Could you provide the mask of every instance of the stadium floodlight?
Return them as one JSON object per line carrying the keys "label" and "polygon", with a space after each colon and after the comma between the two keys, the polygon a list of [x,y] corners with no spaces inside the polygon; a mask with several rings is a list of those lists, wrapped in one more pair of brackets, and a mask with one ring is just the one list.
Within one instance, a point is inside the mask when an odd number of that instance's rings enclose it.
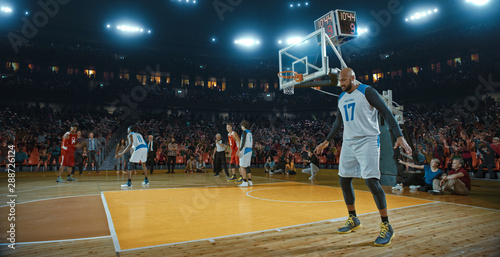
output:
{"label": "stadium floodlight", "polygon": [[487,4],[490,1],[488,0],[466,0],[467,3],[470,3],[480,6]]}
{"label": "stadium floodlight", "polygon": [[27,11],[26,10],[25,15],[29,15],[29,11]]}
{"label": "stadium floodlight", "polygon": [[2,6],[1,8],[0,6],[0,10],[3,12],[8,13],[12,13],[12,8],[6,6]]}
{"label": "stadium floodlight", "polygon": [[366,28],[358,28],[358,35],[360,35],[364,34],[368,32],[368,29]]}
{"label": "stadium floodlight", "polygon": [[109,24],[108,23],[106,27],[109,28],[112,26]]}
{"label": "stadium floodlight", "polygon": [[216,38],[214,37],[210,40],[213,42],[217,41],[216,40]]}
{"label": "stadium floodlight", "polygon": [[290,4],[290,7],[293,7],[293,4]]}
{"label": "stadium floodlight", "polygon": [[436,12],[437,14],[438,9],[433,9],[435,10],[428,9],[430,10],[419,12],[414,13],[412,16],[405,18],[405,22],[406,20],[407,22],[411,20],[412,21],[427,18],[427,17],[435,14]]}
{"label": "stadium floodlight", "polygon": [[148,30],[148,34],[152,33],[151,32],[151,30]]}
{"label": "stadium floodlight", "polygon": [[286,44],[290,44],[289,45],[298,43],[303,39],[300,37],[292,37],[288,38],[286,42],[288,43]]}
{"label": "stadium floodlight", "polygon": [[299,8],[301,6],[299,2],[297,5]]}
{"label": "stadium floodlight", "polygon": [[235,44],[240,45],[246,46],[247,47],[251,47],[255,45],[260,44],[260,41],[252,39],[253,38],[243,38],[235,41]]}
{"label": "stadium floodlight", "polygon": [[310,4],[307,2],[304,4],[307,6]]}
{"label": "stadium floodlight", "polygon": [[[117,28],[117,30],[124,32],[137,34],[138,33],[143,33],[144,31],[144,29],[136,26],[123,25],[119,25],[115,27]],[[112,26],[108,24],[107,27],[109,28]],[[150,31],[147,32],[150,33]]]}
{"label": "stadium floodlight", "polygon": [[279,39],[278,44],[282,44],[282,40],[280,40]]}

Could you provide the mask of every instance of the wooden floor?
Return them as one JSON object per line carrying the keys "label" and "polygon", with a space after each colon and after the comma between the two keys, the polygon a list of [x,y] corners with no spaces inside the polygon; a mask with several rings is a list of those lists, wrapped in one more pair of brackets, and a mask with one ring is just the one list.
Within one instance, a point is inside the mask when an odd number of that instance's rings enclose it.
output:
{"label": "wooden floor", "polygon": [[[16,174],[16,250],[7,249],[7,234],[3,231],[0,241],[0,256],[236,256],[389,256],[432,256],[500,256],[500,187],[497,182],[474,181],[470,196],[455,196],[451,195],[433,196],[426,193],[405,191],[392,192],[391,187],[383,187],[388,195],[390,221],[397,235],[389,247],[373,247],[373,241],[378,235],[380,219],[367,192],[356,192],[359,217],[364,227],[350,234],[335,234],[336,229],[344,224],[346,212],[341,200],[342,196],[338,186],[338,176],[334,170],[321,170],[315,181],[311,182],[305,173],[294,176],[274,175],[270,177],[258,169],[254,169],[254,197],[270,199],[264,207],[254,207],[250,219],[258,220],[262,223],[275,224],[277,229],[269,229],[265,226],[248,230],[238,228],[253,223],[240,220],[239,214],[232,213],[218,219],[211,215],[208,206],[226,204],[241,207],[246,200],[243,193],[223,177],[215,178],[210,174],[184,174],[179,171],[175,174],[165,174],[161,170],[150,176],[151,185],[147,188],[141,187],[142,176],[134,175],[134,187],[122,195],[120,185],[127,181],[124,176],[111,171],[99,176],[91,175],[76,176],[79,181],[63,184],[55,184],[55,172],[24,172]],[[127,200],[139,195],[148,200],[130,203],[134,206],[141,206],[144,211],[124,216],[149,226],[147,232],[179,219],[174,212],[162,212],[159,207],[168,205],[168,199],[175,196],[154,194],[169,189],[178,188],[174,193],[183,195],[205,190],[209,199],[215,189],[219,195],[207,202],[202,198],[197,198],[198,205],[188,205],[188,211],[199,210],[207,212],[206,224],[216,227],[205,231],[212,232],[223,226],[226,236],[210,236],[209,240],[183,240],[160,246],[120,248],[117,254],[116,240],[111,236],[102,196],[108,201],[114,198],[113,203],[109,203],[111,212],[120,213]],[[302,204],[295,211],[299,213],[309,212],[313,219],[305,219],[289,210],[282,214],[277,211],[283,202],[292,201],[307,202],[311,200],[323,202],[321,207]],[[7,231],[9,209],[5,201],[0,206],[0,230]],[[2,179],[3,197],[7,201],[7,173],[0,173]],[[142,242],[158,240],[158,235],[136,234]],[[368,191],[362,180],[354,180],[355,190]],[[273,190],[256,191],[255,189],[278,187],[288,190],[273,195]],[[179,228],[194,229],[188,224],[176,224]],[[124,225],[114,213],[113,223]],[[195,223],[193,227],[202,229],[203,223]],[[148,245],[161,245],[161,240],[153,242]],[[194,201],[196,193],[186,201]],[[150,214],[149,210],[158,210],[157,214]],[[399,207],[398,202],[406,204]],[[234,195],[243,195],[239,198]]]}

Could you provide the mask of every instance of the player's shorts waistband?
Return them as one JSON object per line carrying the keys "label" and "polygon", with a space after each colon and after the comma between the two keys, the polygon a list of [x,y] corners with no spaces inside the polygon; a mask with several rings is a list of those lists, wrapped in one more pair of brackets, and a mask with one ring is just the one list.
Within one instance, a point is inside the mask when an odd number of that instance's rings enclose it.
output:
{"label": "player's shorts waistband", "polygon": [[135,149],[136,150],[143,148],[147,148],[147,145],[145,144],[140,144],[142,145],[138,145]]}

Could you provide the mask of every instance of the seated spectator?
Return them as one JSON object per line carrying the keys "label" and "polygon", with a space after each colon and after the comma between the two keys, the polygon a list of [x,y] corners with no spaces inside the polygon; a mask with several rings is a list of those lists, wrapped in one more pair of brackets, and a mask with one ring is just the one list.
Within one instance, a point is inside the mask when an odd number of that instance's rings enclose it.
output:
{"label": "seated spectator", "polygon": [[272,157],[270,156],[268,156],[265,165],[264,163],[265,172],[270,174],[274,174],[275,168],[276,170],[276,165]]}
{"label": "seated spectator", "polygon": [[40,159],[38,164],[37,167],[36,171],[40,171],[39,170],[40,165],[44,165],[44,171],[47,171],[48,161],[48,157],[47,150],[45,149],[43,149],[41,154],[40,155]]}
{"label": "seated spectator", "polygon": [[[0,147],[0,165],[9,163],[8,162],[8,153],[9,149],[7,145],[7,141],[3,139],[2,144]],[[6,164],[6,168],[7,170],[7,166]]]}
{"label": "seated spectator", "polygon": [[166,159],[164,150],[160,150],[160,152],[157,161],[156,159],[157,163],[155,164],[160,165],[165,165],[166,163]]}
{"label": "seated spectator", "polygon": [[24,162],[28,159],[28,156],[26,152],[25,153],[26,149],[24,146],[21,150],[19,150],[19,146],[18,149],[15,154],[15,165],[19,167],[18,171],[22,171],[23,166]]}
{"label": "seated spectator", "polygon": [[498,137],[493,137],[491,147],[495,152],[496,154],[496,158],[499,158],[500,156],[500,141]]}
{"label": "seated spectator", "polygon": [[296,174],[294,162],[289,159],[291,158],[287,158],[286,161],[285,169],[285,173],[288,175],[294,175]]}
{"label": "seated spectator", "polygon": [[205,173],[206,171],[206,165],[204,161],[203,162],[203,157],[201,156],[199,156],[199,159],[196,166],[196,172],[201,172]]}
{"label": "seated spectator", "polygon": [[476,178],[483,178],[483,168],[487,168],[488,170],[490,179],[495,179],[495,172],[493,171],[493,167],[495,167],[495,152],[491,147],[490,145],[485,142],[487,141],[481,141],[479,145],[478,150],[479,154],[480,152],[482,156],[482,162],[478,167]]}
{"label": "seated spectator", "polygon": [[398,190],[402,190],[404,186],[408,186],[412,183],[417,184],[409,187],[413,190],[418,189],[418,191],[426,192],[433,189],[432,181],[442,175],[442,170],[439,168],[440,164],[439,160],[436,158],[432,159],[430,165],[417,165],[399,160],[399,163],[403,164],[410,167],[417,169],[424,169],[424,175],[422,178],[421,174],[415,174],[417,173],[412,174],[401,183],[396,185],[393,189]]}
{"label": "seated spectator", "polygon": [[59,168],[60,163],[59,162],[59,158],[61,150],[60,144],[58,144],[54,142],[50,148],[48,149],[51,155],[49,160],[48,163],[50,166],[52,171],[53,169],[54,171],[53,167],[54,162],[56,165],[56,170],[60,169]]}
{"label": "seated spectator", "polygon": [[197,163],[194,157],[194,155],[190,155],[190,157],[188,161],[187,162],[186,166],[185,173],[194,173],[196,169],[197,165]]}
{"label": "seated spectator", "polygon": [[449,171],[448,175],[444,175],[441,179],[433,179],[433,190],[429,190],[428,192],[433,195],[442,195],[446,190],[452,194],[462,195],[466,195],[470,192],[471,188],[471,182],[469,174],[463,167],[464,163],[463,159],[454,159],[452,162],[452,170]]}
{"label": "seated spectator", "polygon": [[316,155],[312,152],[314,150],[308,149],[308,159],[304,160],[304,165],[308,165],[309,167],[310,168],[303,169],[302,172],[303,173],[311,174],[309,180],[313,180],[319,171],[319,160]]}

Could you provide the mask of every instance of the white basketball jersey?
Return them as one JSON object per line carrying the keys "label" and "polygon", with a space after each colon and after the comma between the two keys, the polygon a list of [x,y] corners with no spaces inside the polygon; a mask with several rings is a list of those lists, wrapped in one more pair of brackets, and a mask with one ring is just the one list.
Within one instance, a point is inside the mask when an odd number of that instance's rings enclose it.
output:
{"label": "white basketball jersey", "polygon": [[146,145],[144,140],[141,134],[133,132],[131,133],[133,140],[133,146],[134,150],[137,150],[137,147],[140,146],[145,145],[143,146],[147,148],[147,145]]}
{"label": "white basketball jersey", "polygon": [[250,131],[251,130],[245,130],[246,134],[245,142],[243,143],[245,143],[240,149],[248,148],[252,148],[253,147],[252,134]]}
{"label": "white basketball jersey", "polygon": [[343,139],[353,139],[365,136],[376,135],[380,134],[378,122],[378,110],[372,107],[365,96],[365,89],[369,86],[362,84],[360,84],[357,89],[350,93],[343,92],[339,97],[338,103],[338,107],[342,115],[344,128],[343,133]]}

